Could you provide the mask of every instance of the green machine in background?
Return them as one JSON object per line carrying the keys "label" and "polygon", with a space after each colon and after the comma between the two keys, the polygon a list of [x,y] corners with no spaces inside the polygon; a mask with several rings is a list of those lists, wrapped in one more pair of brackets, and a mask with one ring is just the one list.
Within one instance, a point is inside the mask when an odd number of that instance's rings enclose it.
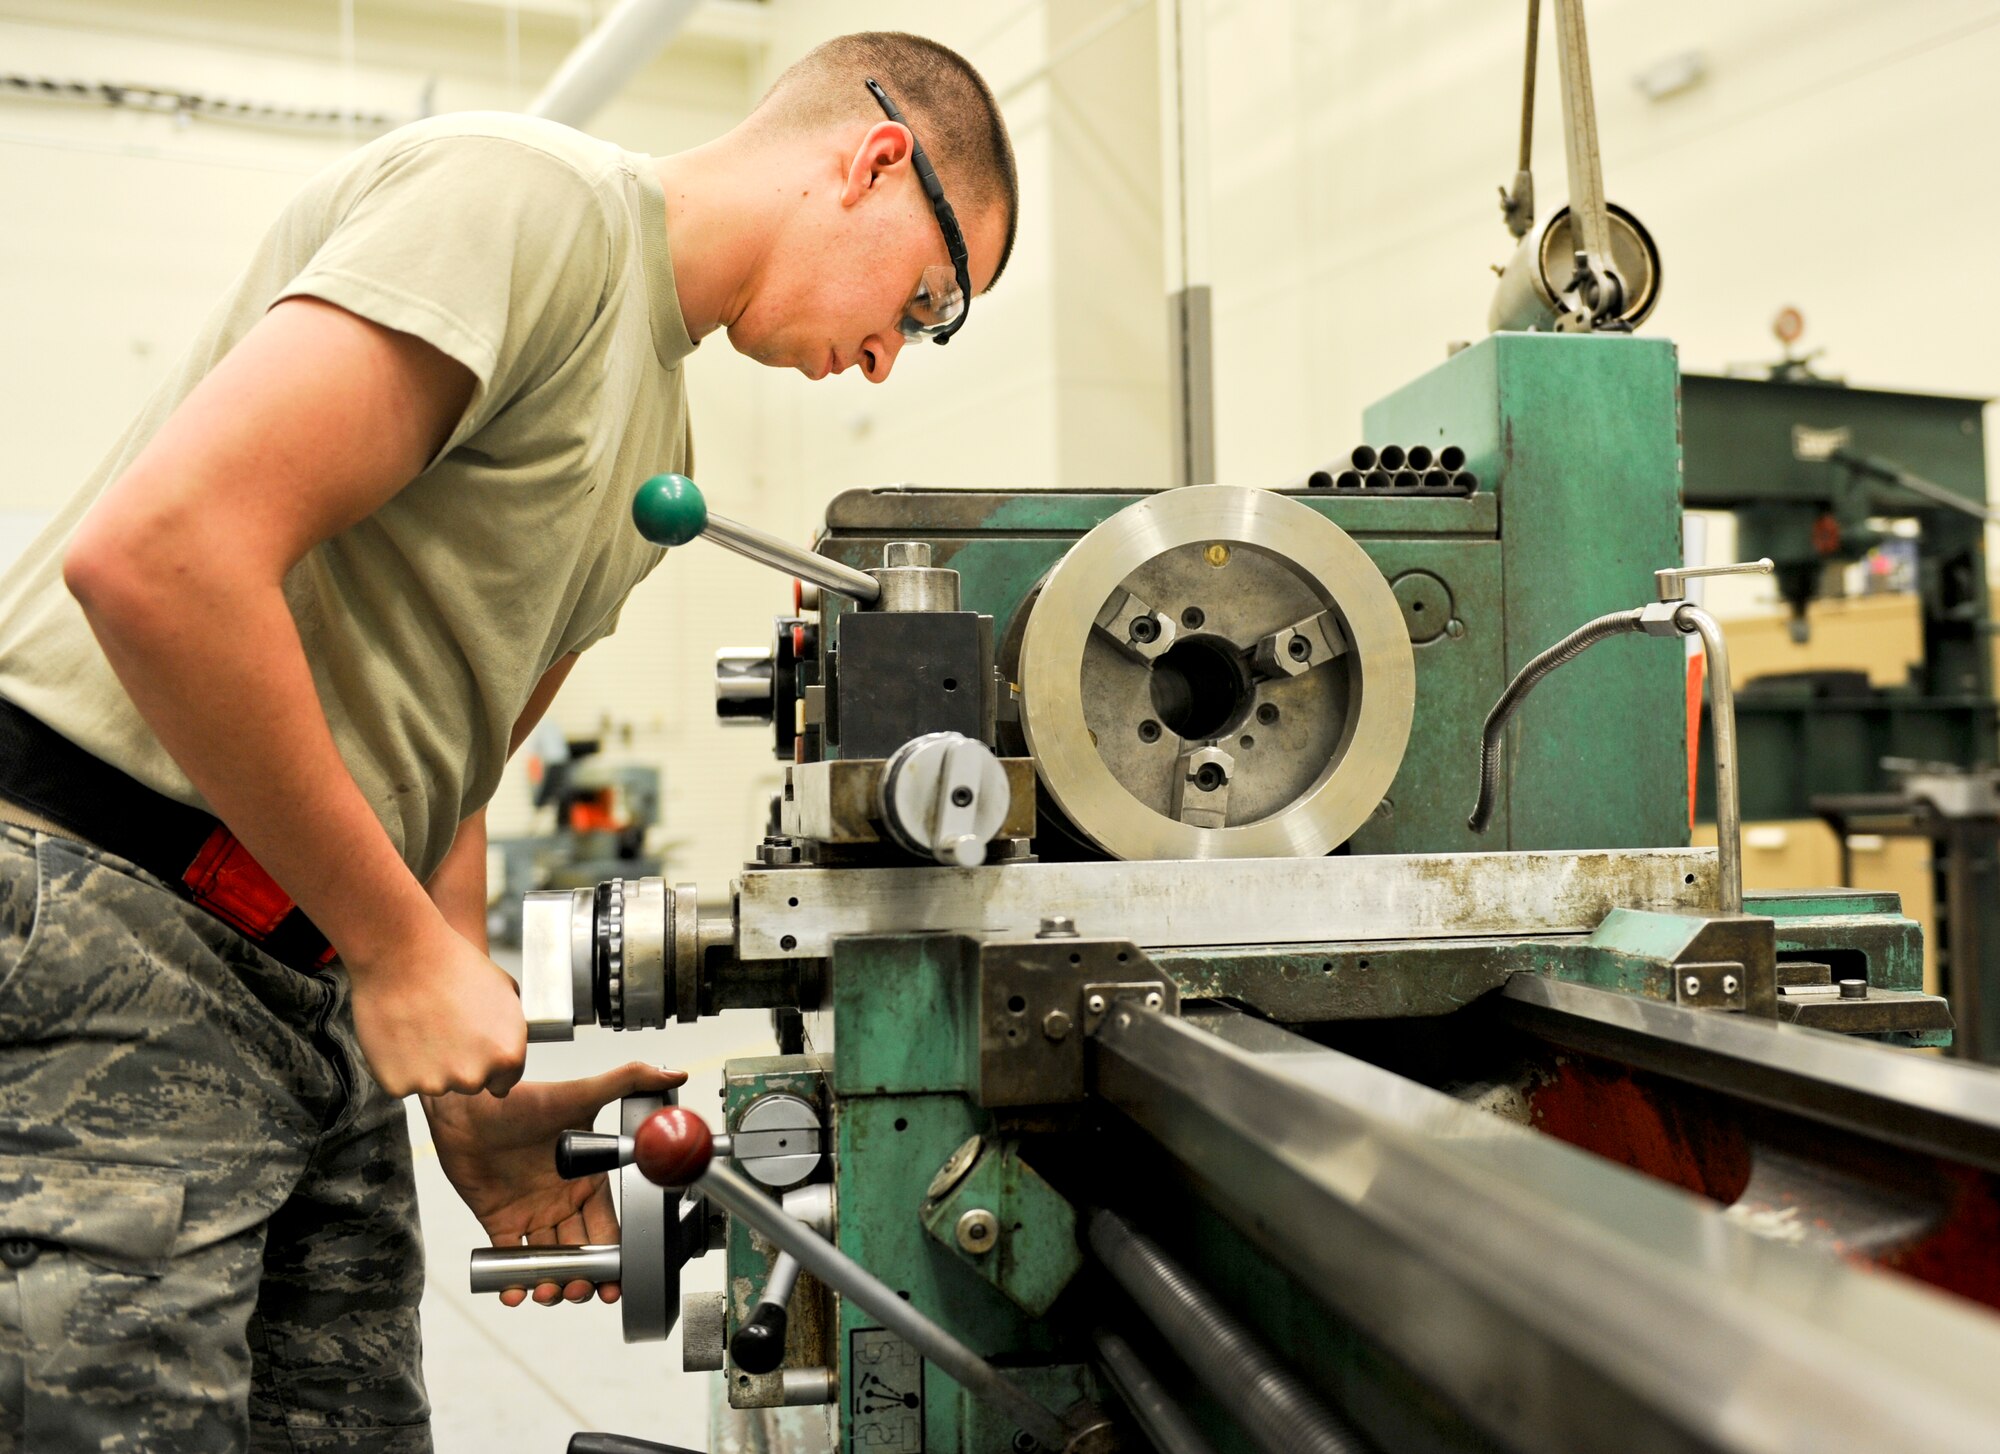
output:
{"label": "green machine in background", "polygon": [[[1989,520],[1982,399],[1847,387],[1789,362],[1766,379],[1688,375],[1682,380],[1687,506],[1731,512],[1738,523],[1738,555],[1771,557],[1801,640],[1811,602],[1840,593],[1840,572],[1885,544],[1913,556],[1912,581],[1921,624],[1921,656],[1904,683],[1879,688],[1855,671],[1792,673],[1747,683],[1735,702],[1743,765],[1742,813],[1750,821],[1824,816],[1841,835],[1865,831],[1923,837],[1933,842],[1938,918],[1932,955],[1959,1013],[1958,1054],[1988,1059],[2000,1056],[2000,798],[1995,775],[2000,717],[1993,676],[1993,633],[1983,532]],[[1700,812],[1712,813],[1713,783],[1705,772],[1699,780]],[[1892,533],[1890,522],[1914,522],[1915,535]]]}
{"label": "green machine in background", "polygon": [[[2000,1086],[1975,1069],[1890,1048],[1950,1039],[1945,1003],[1921,992],[1921,938],[1890,895],[1742,893],[1733,851],[1689,848],[1684,634],[1714,625],[1684,598],[1676,357],[1667,342],[1506,333],[1473,346],[1366,412],[1368,476],[1274,492],[1219,484],[1160,491],[862,490],[834,500],[815,554],[713,514],[687,480],[649,481],[634,516],[662,544],[707,537],[802,578],[801,611],[778,618],[768,651],[723,653],[716,686],[725,716],[768,721],[787,776],[769,831],[725,893],[637,878],[528,899],[521,993],[533,1036],[657,1028],[738,1007],[772,1008],[780,1053],[727,1064],[719,1135],[680,1109],[627,1104],[622,1137],[571,1136],[563,1165],[627,1178],[620,1246],[481,1250],[476,1286],[619,1274],[628,1339],[661,1337],[676,1323],[679,1267],[710,1248],[727,1256],[724,1294],[690,1298],[680,1319],[686,1367],[719,1373],[711,1450],[794,1454],[1741,1448],[1796,1407],[1815,1449],[1981,1448],[2000,1415],[1988,1370],[2000,1351],[2000,1272],[1973,1229],[2000,1190]],[[580,1434],[575,1454],[664,1448]]]}

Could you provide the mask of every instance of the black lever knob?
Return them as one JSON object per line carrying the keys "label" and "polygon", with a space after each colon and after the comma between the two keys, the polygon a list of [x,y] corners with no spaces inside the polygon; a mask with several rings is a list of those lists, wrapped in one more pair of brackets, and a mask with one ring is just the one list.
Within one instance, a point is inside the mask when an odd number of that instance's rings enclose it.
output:
{"label": "black lever knob", "polygon": [[672,1445],[609,1433],[579,1432],[572,1437],[567,1446],[567,1454],[700,1454],[700,1452]]}
{"label": "black lever knob", "polygon": [[556,1168],[561,1178],[572,1179],[615,1171],[631,1162],[634,1154],[632,1138],[613,1134],[569,1130],[559,1134],[556,1150]]}
{"label": "black lever knob", "polygon": [[783,1361],[787,1331],[788,1313],[785,1305],[762,1301],[738,1329],[730,1343],[731,1359],[739,1370],[755,1375],[768,1373],[777,1369]]}

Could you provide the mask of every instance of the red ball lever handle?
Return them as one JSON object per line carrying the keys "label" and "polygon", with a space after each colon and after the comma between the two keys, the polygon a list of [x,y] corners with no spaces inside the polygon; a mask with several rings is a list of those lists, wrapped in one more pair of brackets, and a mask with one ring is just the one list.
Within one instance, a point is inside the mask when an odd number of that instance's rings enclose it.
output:
{"label": "red ball lever handle", "polygon": [[713,1156],[713,1137],[709,1128],[693,1111],[677,1106],[666,1106],[643,1121],[634,1136],[634,1160],[642,1175],[659,1186],[679,1189],[693,1184],[708,1168]]}

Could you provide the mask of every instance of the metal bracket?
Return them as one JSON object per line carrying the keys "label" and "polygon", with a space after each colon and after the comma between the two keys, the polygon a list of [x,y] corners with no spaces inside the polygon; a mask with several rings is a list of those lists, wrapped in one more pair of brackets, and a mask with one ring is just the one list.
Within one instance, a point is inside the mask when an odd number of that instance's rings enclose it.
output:
{"label": "metal bracket", "polygon": [[1115,1006],[1122,1001],[1136,1001],[1151,1010],[1167,1009],[1170,1014],[1178,1011],[1178,989],[1174,986],[1170,1003],[1168,990],[1163,990],[1160,981],[1145,980],[1086,984],[1083,988],[1083,1032],[1086,1037],[1092,1034]]}
{"label": "metal bracket", "polygon": [[1025,1161],[1012,1141],[987,1142],[976,1137],[952,1156],[936,1176],[921,1215],[926,1231],[932,1239],[1034,1318],[1044,1315],[1082,1267],[1075,1212],[1071,1204]]}
{"label": "metal bracket", "polygon": [[1683,963],[1673,966],[1675,1003],[1694,1008],[1742,1011],[1748,1007],[1747,987],[1750,977],[1741,963],[1724,961],[1713,963]]}
{"label": "metal bracket", "polygon": [[978,1103],[987,1108],[1072,1103],[1084,1100],[1086,1045],[1091,1032],[1115,1002],[1131,997],[1170,1013],[1179,1013],[1179,987],[1129,940],[1066,938],[994,941],[981,944],[973,973],[978,1022],[976,1087]]}

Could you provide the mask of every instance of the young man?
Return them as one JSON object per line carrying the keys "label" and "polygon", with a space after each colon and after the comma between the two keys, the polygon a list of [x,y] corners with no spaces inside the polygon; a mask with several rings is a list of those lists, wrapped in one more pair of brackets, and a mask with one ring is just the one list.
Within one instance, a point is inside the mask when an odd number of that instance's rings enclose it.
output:
{"label": "young man", "polygon": [[[502,115],[445,117],[392,132],[319,177],[282,216],[203,333],[100,470],[0,587],[0,1450],[428,1450],[415,1314],[422,1281],[402,1096],[422,1092],[442,1164],[496,1243],[605,1241],[616,1232],[607,1188],[554,1177],[552,1141],[614,1097],[678,1084],[679,1075],[639,1065],[570,1085],[520,1085],[526,1030],[513,984],[484,952],[484,809],[508,757],[659,555],[629,527],[635,485],[690,458],[681,360],[716,327],[743,353],[816,379],[853,367],[882,382],[908,340],[946,339],[1005,265],[1016,223],[1014,160],[991,92],[959,56],[917,37],[868,33],[830,42],[790,69],[747,122],[714,143],[660,160],[631,155],[555,125]],[[535,1298],[589,1297],[582,1282]]]}

